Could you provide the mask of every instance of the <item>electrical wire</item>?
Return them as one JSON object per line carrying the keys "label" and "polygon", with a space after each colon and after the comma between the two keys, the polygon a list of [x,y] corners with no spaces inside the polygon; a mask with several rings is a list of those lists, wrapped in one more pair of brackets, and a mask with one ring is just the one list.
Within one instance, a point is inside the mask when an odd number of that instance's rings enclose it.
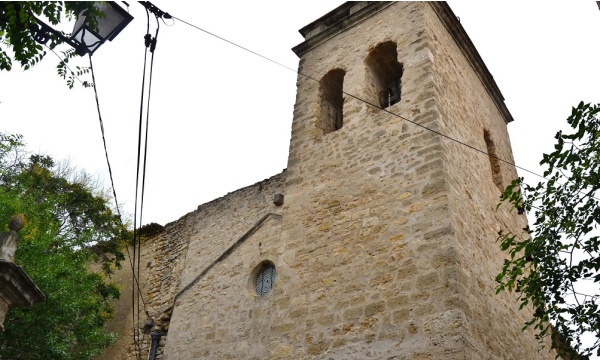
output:
{"label": "electrical wire", "polygon": [[[145,128],[144,151],[141,192],[140,209],[140,219],[139,221],[141,229],[143,215],[146,174],[148,147],[148,135],[150,112],[150,104],[152,84],[153,74],[153,68],[156,43],[160,27],[160,23],[158,22],[158,18],[156,18],[157,23],[157,27],[154,39],[152,39],[150,46],[151,57],[150,66],[150,70],[148,80],[148,91],[146,109],[146,124]],[[140,258],[141,260],[141,240],[138,243],[138,277],[141,271]],[[151,318],[147,310],[145,312],[148,318]],[[138,326],[139,324],[139,314],[138,316]],[[139,312],[139,303],[138,305],[138,314]]]}
{"label": "electrical wire", "polygon": [[[155,15],[157,26],[154,38],[150,36],[150,20],[148,8],[146,8],[147,20],[147,25],[145,38],[144,63],[143,70],[142,87],[140,103],[140,112],[138,134],[138,144],[136,174],[135,207],[134,214],[134,230],[133,254],[135,268],[133,277],[139,280],[141,265],[141,237],[137,229],[142,227],[147,162],[151,91],[152,85],[154,57],[154,52],[160,27],[158,16]],[[136,346],[136,354],[139,359],[141,355],[140,337],[138,332],[140,321],[140,306],[139,302],[141,298],[144,303],[144,309],[146,314],[150,319],[150,315],[146,307],[145,302],[138,286],[138,295],[132,294],[132,301],[134,329],[134,342]],[[149,74],[147,70],[147,61],[148,49],[151,54]],[[146,78],[148,78],[148,90],[147,99],[144,101],[144,95],[146,91]],[[144,105],[146,108],[146,120],[144,125]],[[142,143],[144,143],[143,148],[143,157],[142,154]]]}
{"label": "electrical wire", "polygon": [[259,57],[264,59],[277,65],[287,69],[295,73],[303,75],[295,69],[274,60],[270,58],[240,45],[234,42],[222,37],[208,31],[190,23],[172,15],[172,18],[186,24],[220,40],[221,40],[241,49]]}
{"label": "electrical wire", "polygon": [[[100,109],[99,100],[96,84],[95,74],[91,54],[89,57],[91,73],[94,91],[102,138],[106,161],[107,163],[113,196],[115,201],[115,208],[118,216],[123,238],[124,240],[126,232],[127,232],[123,223],[114,182],[111,163],[110,162],[106,143],[104,127]],[[130,265],[133,273],[134,273],[132,291],[138,290],[138,294],[141,294],[139,279],[135,275],[134,263],[132,261],[132,257],[127,244],[126,248]],[[142,294],[141,299],[145,310],[146,308],[146,304]]]}
{"label": "electrical wire", "polygon": [[[137,248],[138,244],[137,244],[139,235],[138,228],[138,197],[139,193],[141,154],[142,135],[143,123],[143,113],[146,75],[147,57],[148,51],[150,24],[149,12],[146,10],[147,19],[146,36],[145,34],[144,61],[142,79],[142,85],[141,89],[140,102],[137,149],[136,176],[135,194],[134,203],[134,223],[133,246],[133,262],[134,266],[133,275],[134,281],[139,277],[139,270],[137,257],[138,253]],[[135,288],[132,286],[132,327],[134,340],[134,344],[136,347],[136,355],[139,360],[141,354],[141,350],[139,342],[139,335],[137,330],[139,322],[139,299],[137,303],[137,313],[136,310],[136,303]]]}
{"label": "electrical wire", "polygon": [[[141,228],[142,222],[144,201],[145,187],[146,175],[146,171],[148,148],[148,135],[150,111],[150,105],[152,82],[153,75],[154,53],[156,42],[160,27],[160,23],[158,22],[158,18],[156,18],[157,22],[157,27],[154,39],[151,40],[150,45],[151,59],[150,64],[150,68],[148,80],[148,93],[146,107],[146,118],[144,142],[144,151],[141,188],[140,205],[140,218],[139,222]],[[140,255],[141,244],[138,244],[138,273],[140,270],[140,265],[141,253]]]}
{"label": "electrical wire", "polygon": [[109,173],[109,176],[113,193],[113,196],[115,200],[115,207],[121,223],[121,215],[118,203],[116,191],[114,184],[112,169],[110,162],[106,143],[104,127],[100,109],[99,100],[96,84],[95,76],[91,54],[90,53],[89,59],[95,97],[97,108],[98,115],[103,144],[106,159]]}
{"label": "electrical wire", "polygon": [[[496,159],[523,171],[524,171],[539,177],[548,181],[546,177],[528,169],[489,153],[443,133],[418,123],[415,121],[407,118],[368,101],[358,96],[342,90],[342,93],[347,96],[355,99],[377,109],[399,118],[408,122],[459,144],[467,147],[475,151]],[[330,86],[315,78],[302,72],[281,63],[261,54],[251,50],[232,41],[217,35],[177,17],[173,16],[172,18],[216,38],[257,56],[304,77],[319,83],[325,86],[331,87]]]}
{"label": "electrical wire", "polygon": [[[477,148],[471,145],[438,131],[421,124],[370,102],[360,97],[329,85],[313,77],[270,58],[213,33],[188,22],[173,15],[172,19],[176,20],[216,38],[232,45],[252,54],[293,72],[296,74],[314,81],[326,87],[340,91],[345,95],[364,103],[374,108],[387,113],[433,133],[461,145],[500,161],[515,168],[536,176],[547,181],[551,181],[547,177],[521,166],[520,166],[513,162],[504,159],[494,154],[491,154],[486,151]],[[593,197],[595,199],[600,201],[600,199]]]}
{"label": "electrical wire", "polygon": [[[115,208],[118,216],[123,238],[125,238],[126,230],[123,223],[113,178],[112,169],[109,158],[106,142],[103,121],[101,115],[95,77],[91,53],[89,57],[92,80],[92,86],[94,90],[97,109],[105,156],[109,173],[113,195],[115,202]],[[140,289],[139,280],[134,267],[135,257],[135,227],[134,229],[134,257],[133,261],[128,245],[125,246],[133,275],[132,298],[132,303],[133,311],[135,311],[135,303],[133,303],[133,299],[135,299],[135,290],[138,289],[138,310],[139,308],[139,299],[140,295],[145,310],[146,308],[146,304]],[[69,71],[73,74],[78,81],[83,85],[84,83],[73,71],[65,61],[65,65]],[[54,50],[46,46],[53,53],[62,61],[64,61]],[[137,344],[138,342],[134,334],[134,342]],[[133,327],[134,332],[135,334],[135,321]],[[139,260],[138,263],[138,272],[139,274]],[[138,324],[139,322],[139,314],[138,316]]]}
{"label": "electrical wire", "polygon": [[[137,230],[139,228],[138,223],[141,223],[141,218],[138,222],[138,201],[140,181],[141,152],[143,121],[144,98],[145,90],[147,62],[148,48],[151,40],[150,29],[150,19],[148,9],[146,9],[147,20],[146,33],[144,37],[145,42],[144,51],[144,61],[142,79],[142,85],[140,98],[140,102],[138,134],[138,147],[137,154],[136,175],[134,218],[133,259],[136,269],[133,274],[134,278],[139,278],[139,251],[136,247],[141,248],[141,244],[137,244],[141,239]],[[137,301],[137,315],[136,312],[136,299],[135,294],[132,294],[132,298],[134,342],[137,345],[136,354],[139,359],[141,355],[141,350],[139,342],[139,335],[137,331],[139,320],[139,297]],[[138,290],[138,297],[140,292]]]}

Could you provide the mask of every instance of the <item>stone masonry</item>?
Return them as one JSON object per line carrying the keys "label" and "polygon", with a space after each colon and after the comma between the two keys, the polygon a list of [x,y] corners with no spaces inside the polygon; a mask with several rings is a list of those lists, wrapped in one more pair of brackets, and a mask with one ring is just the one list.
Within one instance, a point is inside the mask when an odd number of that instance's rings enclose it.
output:
{"label": "stone masonry", "polygon": [[[486,154],[514,162],[506,125],[513,120],[494,81],[451,9],[444,2],[348,2],[300,30],[306,40],[294,49],[300,61],[287,171],[201,206],[197,210],[168,225],[146,242],[145,276],[148,307],[155,329],[164,331],[157,358],[173,360],[214,359],[553,359],[547,345],[539,343],[530,331],[520,332],[529,310],[520,310],[514,294],[495,294],[495,279],[504,258],[496,238],[500,228],[516,232],[526,225],[526,218],[503,206],[496,210],[501,190],[517,176],[515,168]],[[275,265],[276,273],[272,291],[265,295],[256,294],[255,279],[265,264]],[[484,151],[478,152],[454,140]]]}

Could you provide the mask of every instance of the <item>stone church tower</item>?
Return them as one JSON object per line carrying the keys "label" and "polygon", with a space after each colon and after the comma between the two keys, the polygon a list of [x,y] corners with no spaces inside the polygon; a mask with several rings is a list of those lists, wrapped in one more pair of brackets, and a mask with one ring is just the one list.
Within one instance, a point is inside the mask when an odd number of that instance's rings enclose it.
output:
{"label": "stone church tower", "polygon": [[501,191],[517,175],[515,168],[497,158],[513,161],[506,125],[513,120],[493,79],[453,12],[445,2],[347,2],[300,30],[306,40],[293,49],[300,58],[288,167],[283,173],[200,206],[197,210],[166,226],[147,242],[148,265],[145,271],[150,314],[156,319],[155,328],[164,331],[162,357],[170,360],[207,359],[549,359],[554,357],[528,332],[520,332],[528,310],[519,311],[515,296],[508,294],[495,295],[495,279],[504,258],[496,238],[500,228],[517,232],[526,225],[526,219],[503,206],[496,210]]}

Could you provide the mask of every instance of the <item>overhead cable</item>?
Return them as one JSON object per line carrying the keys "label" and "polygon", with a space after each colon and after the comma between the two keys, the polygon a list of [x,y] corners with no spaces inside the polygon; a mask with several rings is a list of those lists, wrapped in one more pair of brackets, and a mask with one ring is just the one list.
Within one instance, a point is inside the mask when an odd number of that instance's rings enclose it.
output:
{"label": "overhead cable", "polygon": [[[154,56],[160,25],[159,20],[158,9],[148,2],[140,2],[146,9],[147,21],[146,34],[144,37],[144,60],[140,107],[138,134],[138,143],[136,173],[134,222],[133,256],[135,267],[133,276],[135,281],[139,283],[141,267],[141,236],[138,229],[142,228],[147,161],[151,90],[153,73]],[[151,318],[138,285],[136,297],[134,287],[132,297],[134,342],[137,350],[136,354],[139,358],[141,355],[141,348],[139,332],[140,316],[140,297],[143,303],[146,315]],[[154,13],[157,23],[156,32],[154,38],[150,34],[150,12]],[[151,54],[149,74],[147,70],[147,60],[148,50]],[[146,90],[146,79],[148,79],[148,93],[145,101],[144,97]],[[161,12],[161,18],[169,14]],[[144,106],[146,107],[145,122],[144,121]],[[143,144],[143,157],[142,154],[142,142]]]}
{"label": "overhead cable", "polygon": [[[496,159],[514,167],[544,179],[549,180],[542,175],[504,159],[468,144],[443,133],[418,123],[415,121],[407,118],[366,100],[358,96],[342,90],[342,93],[357,100],[384,112],[409,122],[415,125],[466,147],[483,154]],[[172,17],[172,18],[198,30],[250,53],[291,71],[299,75],[319,83],[325,86],[330,86],[313,77],[281,63],[229,40],[197,26],[175,16]]]}

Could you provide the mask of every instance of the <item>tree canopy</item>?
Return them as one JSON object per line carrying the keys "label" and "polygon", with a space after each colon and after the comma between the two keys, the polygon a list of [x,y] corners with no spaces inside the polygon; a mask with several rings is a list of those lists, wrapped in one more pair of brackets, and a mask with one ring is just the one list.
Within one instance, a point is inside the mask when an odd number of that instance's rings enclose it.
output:
{"label": "tree canopy", "polygon": [[[523,234],[500,233],[501,248],[510,254],[497,278],[498,284],[497,291],[518,291],[522,307],[529,305],[533,307],[533,317],[524,325],[534,327],[540,337],[551,336],[553,346],[564,359],[588,358],[593,355],[600,356],[600,312],[598,307],[600,298],[600,234],[598,230],[600,223],[600,106],[581,102],[566,120],[573,130],[568,135],[558,131],[553,153],[543,155],[541,164],[548,167],[543,176],[548,180],[533,186],[524,183],[522,178],[514,181],[504,192],[502,199],[515,207],[518,211],[532,213],[535,220],[531,228],[525,228]],[[593,340],[584,342],[585,337]]]}
{"label": "tree canopy", "polygon": [[30,309],[10,308],[5,321],[5,332],[0,334],[0,359],[89,359],[112,341],[114,335],[104,332],[104,323],[113,315],[110,300],[119,296],[117,287],[109,283],[106,277],[124,258],[120,245],[123,238],[128,236],[121,224],[121,220],[110,208],[108,198],[94,188],[88,175],[57,165],[50,156],[37,155],[25,156],[24,146],[20,136],[0,134],[0,231],[7,231],[8,218],[17,213],[24,213],[28,224],[19,232],[20,242],[15,258],[16,263],[21,266],[46,296],[46,302],[36,304]]}

